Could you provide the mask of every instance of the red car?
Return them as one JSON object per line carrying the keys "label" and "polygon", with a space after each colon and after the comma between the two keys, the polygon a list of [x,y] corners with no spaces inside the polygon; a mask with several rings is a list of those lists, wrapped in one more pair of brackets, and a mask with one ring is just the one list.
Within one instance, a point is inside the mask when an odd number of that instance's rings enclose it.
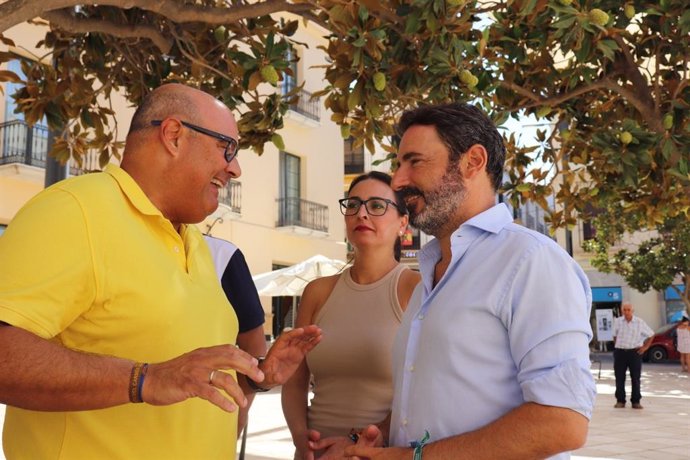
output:
{"label": "red car", "polygon": [[658,329],[652,339],[650,347],[643,356],[643,361],[655,363],[663,362],[667,360],[680,360],[680,354],[677,350],[676,346],[677,342],[677,333],[676,329],[680,322],[675,322],[663,326]]}

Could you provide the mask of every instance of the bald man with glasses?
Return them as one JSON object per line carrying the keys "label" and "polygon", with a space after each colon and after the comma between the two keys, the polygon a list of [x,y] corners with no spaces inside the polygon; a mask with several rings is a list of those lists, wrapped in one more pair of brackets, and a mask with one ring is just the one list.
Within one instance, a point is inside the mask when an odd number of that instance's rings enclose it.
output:
{"label": "bald man with glasses", "polygon": [[[320,331],[315,325],[294,330],[281,337],[260,361],[235,347],[239,323],[217,279],[208,248],[195,224],[217,209],[219,189],[241,173],[238,161],[238,128],[230,109],[210,95],[184,85],[168,84],[150,92],[134,115],[120,166],[108,165],[106,171],[65,180],[41,192],[18,213],[0,240],[0,402],[7,404],[3,441],[6,458],[167,458],[234,458],[236,447],[237,409],[246,405],[248,387],[267,389],[283,383],[291,375],[307,353],[320,341]],[[243,374],[242,385],[237,384],[237,373]]]}

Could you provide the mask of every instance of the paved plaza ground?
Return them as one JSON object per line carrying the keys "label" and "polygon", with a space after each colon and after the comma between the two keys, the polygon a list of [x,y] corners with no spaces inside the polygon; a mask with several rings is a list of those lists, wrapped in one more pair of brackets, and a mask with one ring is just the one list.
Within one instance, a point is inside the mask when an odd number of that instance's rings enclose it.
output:
{"label": "paved plaza ground", "polygon": [[[676,364],[644,364],[642,378],[643,410],[623,409],[614,409],[615,380],[613,374],[611,353],[596,355],[602,364],[600,378],[598,362],[593,364],[592,370],[597,383],[598,396],[586,446],[572,454],[574,460],[596,459],[659,460],[690,460],[690,373],[678,373],[680,365]],[[257,395],[251,411],[245,460],[285,460],[292,459],[293,450],[289,432],[281,411],[279,390]],[[0,420],[4,419],[4,406],[0,405]],[[1,452],[0,460],[6,460]]]}
{"label": "paved plaza ground", "polygon": [[[614,409],[615,378],[614,380],[611,352],[595,355],[602,363],[600,379],[598,363],[593,363],[592,369],[597,385],[597,399],[586,445],[572,454],[573,460],[597,459],[658,460],[690,460],[690,373],[678,373],[680,368],[679,364],[644,364],[642,378],[643,410],[632,410],[629,405],[624,409]],[[276,390],[257,396],[251,410],[245,460],[292,460],[293,450],[290,436],[280,409],[280,393]]]}

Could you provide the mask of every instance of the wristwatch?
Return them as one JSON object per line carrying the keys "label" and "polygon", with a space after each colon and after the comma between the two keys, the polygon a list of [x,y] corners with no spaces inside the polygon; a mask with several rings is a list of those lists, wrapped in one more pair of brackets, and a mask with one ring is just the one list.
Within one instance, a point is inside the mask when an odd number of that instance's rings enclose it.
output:
{"label": "wristwatch", "polygon": [[[249,377],[245,376],[247,383],[252,390],[256,392],[266,392],[271,390],[268,388],[264,388],[262,387]],[[263,357],[259,357],[258,360],[258,366],[260,366],[263,362],[265,358]]]}

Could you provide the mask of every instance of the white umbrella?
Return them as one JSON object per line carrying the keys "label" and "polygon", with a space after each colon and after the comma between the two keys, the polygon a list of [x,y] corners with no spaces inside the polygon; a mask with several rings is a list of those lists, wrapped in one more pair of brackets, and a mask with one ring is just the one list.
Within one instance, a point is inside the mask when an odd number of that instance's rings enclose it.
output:
{"label": "white umbrella", "polygon": [[253,280],[260,296],[300,296],[308,283],[313,280],[320,277],[332,275],[338,273],[346,265],[345,262],[335,259],[330,259],[322,255],[317,255],[291,266],[254,276]]}
{"label": "white umbrella", "polygon": [[260,296],[269,296],[273,297],[282,296],[293,296],[293,308],[291,308],[291,325],[294,325],[296,314],[296,297],[301,296],[304,289],[309,282],[320,277],[333,275],[339,272],[345,267],[346,263],[340,260],[334,259],[330,259],[322,255],[317,255],[291,266],[254,276],[253,280]]}

